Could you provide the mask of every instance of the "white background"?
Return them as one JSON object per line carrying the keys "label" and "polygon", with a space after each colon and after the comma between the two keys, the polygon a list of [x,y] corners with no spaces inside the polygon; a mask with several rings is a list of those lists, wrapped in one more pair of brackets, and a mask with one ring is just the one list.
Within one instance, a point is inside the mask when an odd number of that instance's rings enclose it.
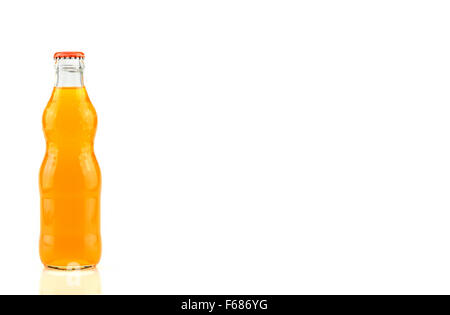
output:
{"label": "white background", "polygon": [[3,1],[0,5],[1,50],[0,101],[0,293],[39,294],[43,275],[38,253],[39,223],[38,171],[46,148],[40,120],[54,83],[53,52],[64,50],[78,50],[86,52],[85,84],[100,118],[95,150],[103,172],[102,223],[104,250],[99,272],[103,293],[185,294],[422,293],[450,293],[450,3],[446,1],[98,1],[41,1]]}

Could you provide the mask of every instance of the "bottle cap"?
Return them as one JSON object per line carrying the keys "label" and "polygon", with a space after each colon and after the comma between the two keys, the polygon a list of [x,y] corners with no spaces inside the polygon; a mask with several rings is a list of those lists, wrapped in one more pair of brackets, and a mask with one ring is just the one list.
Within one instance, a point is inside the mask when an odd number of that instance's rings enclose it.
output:
{"label": "bottle cap", "polygon": [[54,55],[54,59],[65,58],[79,58],[84,59],[85,56],[83,52],[77,52],[70,51],[66,52],[56,52]]}

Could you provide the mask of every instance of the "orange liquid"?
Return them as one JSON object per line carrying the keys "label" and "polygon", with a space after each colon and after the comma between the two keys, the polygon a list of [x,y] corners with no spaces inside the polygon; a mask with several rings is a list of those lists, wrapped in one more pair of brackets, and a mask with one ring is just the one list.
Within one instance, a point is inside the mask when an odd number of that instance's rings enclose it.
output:
{"label": "orange liquid", "polygon": [[84,87],[56,87],[43,114],[43,124],[47,145],[47,151],[40,172],[41,216],[40,255],[44,265],[55,268],[64,269],[87,268],[97,265],[100,259],[101,253],[100,218],[100,202],[101,176],[99,166],[95,156],[93,147],[97,124],[97,115]]}

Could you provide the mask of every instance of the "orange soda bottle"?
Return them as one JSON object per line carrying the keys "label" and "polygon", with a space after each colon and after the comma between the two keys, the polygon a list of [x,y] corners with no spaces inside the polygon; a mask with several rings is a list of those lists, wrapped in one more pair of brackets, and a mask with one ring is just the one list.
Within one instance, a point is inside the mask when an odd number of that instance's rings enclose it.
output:
{"label": "orange soda bottle", "polygon": [[46,140],[46,154],[40,170],[41,220],[40,255],[42,263],[49,268],[67,270],[92,268],[98,264],[101,256],[100,209],[101,173],[93,148],[97,124],[97,115],[83,84],[84,54],[80,52],[60,52],[55,54],[56,70],[56,83],[51,97],[45,109],[43,116],[43,127]]}

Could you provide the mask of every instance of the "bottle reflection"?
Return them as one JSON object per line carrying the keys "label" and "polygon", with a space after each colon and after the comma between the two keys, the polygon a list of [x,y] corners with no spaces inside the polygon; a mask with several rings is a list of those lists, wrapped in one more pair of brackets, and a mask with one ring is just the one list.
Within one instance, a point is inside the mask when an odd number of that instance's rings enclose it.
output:
{"label": "bottle reflection", "polygon": [[97,295],[101,294],[101,280],[100,275],[97,269],[87,270],[64,271],[44,269],[41,276],[40,287],[40,295]]}

